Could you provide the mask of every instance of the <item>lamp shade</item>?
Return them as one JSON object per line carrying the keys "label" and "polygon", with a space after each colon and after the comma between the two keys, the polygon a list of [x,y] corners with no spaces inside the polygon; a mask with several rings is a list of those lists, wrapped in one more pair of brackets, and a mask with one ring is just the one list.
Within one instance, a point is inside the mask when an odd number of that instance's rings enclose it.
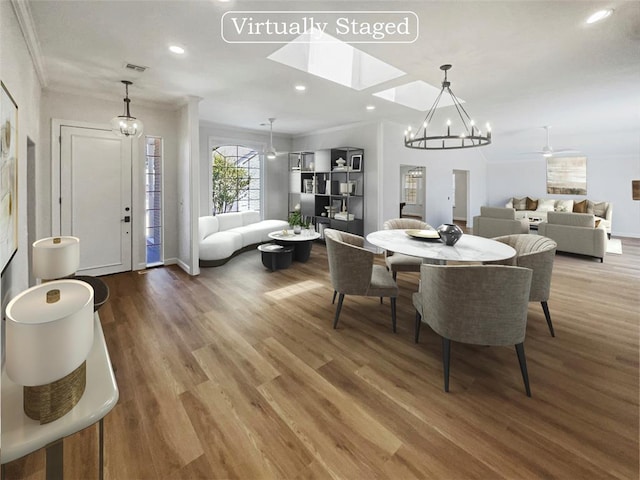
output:
{"label": "lamp shade", "polygon": [[75,280],[57,280],[30,288],[21,293],[9,302],[6,309],[6,366],[8,376],[16,383],[25,386],[35,386],[47,384],[63,378],[81,365],[86,359],[93,343],[93,290],[89,284]]}
{"label": "lamp shade", "polygon": [[33,243],[33,272],[34,276],[43,280],[59,279],[73,274],[78,270],[80,260],[79,239],[71,236],[63,236],[61,237],[51,237],[42,239]]}

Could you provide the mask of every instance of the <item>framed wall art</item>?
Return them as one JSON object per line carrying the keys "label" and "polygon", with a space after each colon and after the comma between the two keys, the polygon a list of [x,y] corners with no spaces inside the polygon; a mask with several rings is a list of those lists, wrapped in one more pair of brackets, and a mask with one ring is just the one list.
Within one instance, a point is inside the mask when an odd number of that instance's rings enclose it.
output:
{"label": "framed wall art", "polygon": [[361,171],[362,167],[362,155],[360,154],[355,154],[350,157],[349,164],[349,169],[352,171]]}
{"label": "framed wall art", "polygon": [[552,194],[586,195],[587,191],[587,172],[586,167],[587,161],[587,157],[549,157],[547,160],[547,193]]}
{"label": "framed wall art", "polygon": [[18,107],[4,84],[0,82],[0,209],[0,273],[4,271],[16,252],[18,245],[18,228],[17,220],[18,214],[17,207],[18,203],[17,176],[18,159],[17,142],[17,131]]}

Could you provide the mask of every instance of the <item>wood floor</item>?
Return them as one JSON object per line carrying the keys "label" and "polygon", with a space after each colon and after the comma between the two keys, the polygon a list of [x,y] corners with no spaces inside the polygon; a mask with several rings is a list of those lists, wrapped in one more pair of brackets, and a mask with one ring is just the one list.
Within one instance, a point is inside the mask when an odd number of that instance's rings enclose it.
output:
{"label": "wood floor", "polygon": [[[382,306],[376,298],[346,297],[338,329],[331,329],[334,310],[324,245],[314,244],[311,261],[272,273],[262,267],[258,251],[246,252],[221,267],[204,269],[199,277],[190,277],[175,266],[106,277],[112,297],[100,314],[120,390],[120,402],[105,420],[105,479],[276,479],[328,478],[365,479],[381,478],[492,479],[558,478],[565,479],[639,478],[639,384],[640,240],[623,240],[623,255],[607,255],[604,265],[589,258],[557,254],[549,306],[557,337],[550,337],[540,304],[530,304],[525,345],[533,397],[526,397],[514,349],[453,344],[450,393],[443,392],[440,338],[426,326],[419,345],[413,343],[414,314],[409,295],[418,288],[417,274],[399,274],[398,333],[392,334],[388,300]],[[65,479],[97,478],[97,428],[92,427],[65,440]],[[40,451],[5,466],[7,479],[44,479],[44,453]]]}

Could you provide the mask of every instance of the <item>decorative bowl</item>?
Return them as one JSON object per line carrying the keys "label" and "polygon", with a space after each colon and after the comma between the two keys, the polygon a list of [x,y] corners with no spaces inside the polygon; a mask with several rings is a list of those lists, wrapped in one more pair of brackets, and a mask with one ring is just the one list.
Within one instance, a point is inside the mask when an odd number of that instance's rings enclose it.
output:
{"label": "decorative bowl", "polygon": [[437,230],[440,236],[442,242],[449,246],[453,246],[460,239],[463,234],[462,230],[457,225],[453,224],[443,224],[438,227]]}

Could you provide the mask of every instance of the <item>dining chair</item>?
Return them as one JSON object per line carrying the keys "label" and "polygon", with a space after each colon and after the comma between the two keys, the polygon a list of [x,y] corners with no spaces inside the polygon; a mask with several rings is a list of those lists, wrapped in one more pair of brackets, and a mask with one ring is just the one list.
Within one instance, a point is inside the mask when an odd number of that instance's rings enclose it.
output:
{"label": "dining chair", "polygon": [[548,306],[548,301],[550,294],[551,279],[557,244],[554,240],[540,235],[526,234],[516,234],[496,237],[494,239],[510,246],[516,250],[516,257],[506,262],[516,266],[533,269],[533,274],[529,298],[530,302],[540,302],[542,307],[551,336],[555,338],[555,334]]}
{"label": "dining chair", "polygon": [[[397,277],[397,273],[402,271],[409,272],[420,272],[420,267],[423,259],[391,251],[386,251],[385,256],[385,261],[387,268],[392,274],[394,281]],[[396,218],[385,221],[383,225],[383,230],[404,229],[421,229],[419,230],[434,229],[430,225],[420,220],[408,218]]]}
{"label": "dining chair", "polygon": [[384,266],[374,264],[374,253],[363,248],[364,244],[364,237],[332,229],[325,229],[324,231],[331,282],[334,289],[334,301],[337,292],[339,297],[334,319],[333,328],[337,327],[340,313],[345,295],[371,296],[376,297],[390,297],[391,301],[392,331],[396,333],[396,299],[398,295],[398,288],[394,279]]}
{"label": "dining chair", "polygon": [[427,323],[433,331],[442,337],[442,347],[444,382],[444,391],[449,392],[449,378],[451,341],[486,346],[496,346],[515,345],[527,396],[531,396],[524,348],[529,294],[532,276],[531,269],[512,266],[492,265],[440,265],[422,264],[421,269],[421,290],[413,294],[413,303],[416,310],[416,322],[415,341],[418,342],[421,322]]}

